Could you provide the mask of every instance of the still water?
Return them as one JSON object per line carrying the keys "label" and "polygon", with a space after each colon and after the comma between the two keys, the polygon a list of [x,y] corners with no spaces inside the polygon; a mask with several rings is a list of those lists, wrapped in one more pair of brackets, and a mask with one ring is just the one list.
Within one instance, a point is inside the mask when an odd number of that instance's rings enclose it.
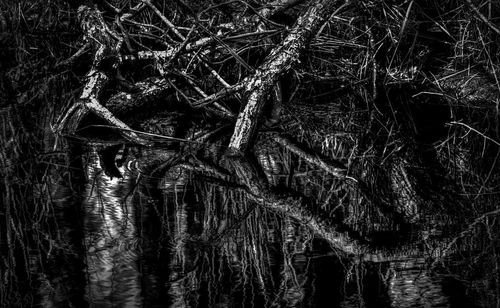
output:
{"label": "still water", "polygon": [[[80,176],[55,183],[51,197],[51,210],[55,218],[51,223],[53,232],[44,249],[29,251],[29,286],[18,293],[30,298],[32,306],[47,307],[404,307],[472,307],[475,300],[467,288],[467,282],[461,281],[452,273],[438,270],[425,247],[413,248],[405,255],[389,259],[370,259],[340,255],[327,244],[304,227],[289,219],[257,207],[236,192],[213,185],[202,185],[188,172],[178,170],[161,179],[141,177],[134,159],[126,161],[119,169],[123,178],[107,176],[95,150],[90,149],[85,157]],[[18,306],[13,302],[7,305]]]}

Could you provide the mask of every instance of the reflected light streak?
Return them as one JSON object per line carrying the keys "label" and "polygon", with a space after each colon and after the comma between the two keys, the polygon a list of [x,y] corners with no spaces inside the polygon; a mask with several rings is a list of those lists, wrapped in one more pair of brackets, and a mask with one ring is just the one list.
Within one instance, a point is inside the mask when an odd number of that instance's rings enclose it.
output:
{"label": "reflected light streak", "polygon": [[[86,233],[85,238],[85,243],[87,251],[87,264],[88,278],[87,295],[89,303],[94,305],[140,306],[141,299],[140,276],[137,266],[138,253],[136,248],[138,237],[134,220],[134,210],[130,198],[124,202],[122,198],[129,190],[127,178],[110,178],[106,176],[101,168],[97,154],[93,152],[91,156],[91,160],[87,166],[88,182],[86,186],[86,199],[84,200]],[[124,170],[120,167],[122,174]]]}

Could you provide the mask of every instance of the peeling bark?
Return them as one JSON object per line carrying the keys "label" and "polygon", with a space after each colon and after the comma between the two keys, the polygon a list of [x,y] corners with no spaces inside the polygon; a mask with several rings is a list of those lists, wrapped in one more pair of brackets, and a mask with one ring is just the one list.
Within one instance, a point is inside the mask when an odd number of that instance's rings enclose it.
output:
{"label": "peeling bark", "polygon": [[255,74],[246,78],[245,98],[246,104],[244,108],[239,114],[235,129],[229,145],[230,149],[237,152],[245,152],[248,148],[255,134],[256,128],[264,106],[266,97],[280,77],[290,69],[294,63],[298,62],[298,58],[310,40],[313,33],[317,31],[326,20],[334,11],[336,7],[337,1],[326,0],[318,1],[305,12],[297,21],[289,34],[279,46],[273,49],[264,62],[257,70]]}
{"label": "peeling bark", "polygon": [[138,83],[135,86],[140,90],[135,93],[129,93],[121,92],[116,94],[109,99],[106,104],[106,107],[116,115],[124,115],[138,110],[152,104],[158,98],[168,93],[172,89],[169,83],[163,79],[155,78],[150,80]]}
{"label": "peeling bark", "polygon": [[121,131],[124,137],[134,142],[141,144],[149,143],[135,133],[123,122],[117,118],[106,108],[99,103],[100,96],[110,79],[109,72],[106,72],[99,67],[106,61],[112,61],[116,58],[123,40],[106,25],[101,14],[96,8],[92,8],[85,6],[81,6],[78,10],[78,15],[84,34],[84,38],[94,51],[94,57],[92,67],[87,76],[86,84],[80,97],[78,102],[68,110],[55,126],[55,131],[58,133],[65,131],[72,133],[76,130],[82,119],[90,112],[92,112]]}

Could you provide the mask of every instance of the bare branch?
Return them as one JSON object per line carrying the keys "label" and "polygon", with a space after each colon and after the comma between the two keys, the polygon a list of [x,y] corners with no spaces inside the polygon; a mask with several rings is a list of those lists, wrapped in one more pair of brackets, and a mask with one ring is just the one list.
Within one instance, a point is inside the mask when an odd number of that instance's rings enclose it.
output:
{"label": "bare branch", "polygon": [[287,149],[291,152],[297,155],[309,163],[313,165],[317,166],[322,169],[334,176],[340,178],[346,178],[347,167],[342,164],[341,162],[332,160],[328,161],[318,155],[311,154],[299,147],[296,143],[289,139],[284,137],[277,134],[273,134],[273,140]]}
{"label": "bare branch", "polygon": [[114,95],[107,101],[106,106],[107,108],[117,115],[126,114],[135,111],[148,105],[154,100],[161,96],[166,94],[171,88],[168,82],[163,79],[155,78],[153,79],[138,83],[135,85],[140,91],[133,93],[129,93],[121,92]]}
{"label": "bare branch", "polygon": [[476,13],[477,17],[483,21],[486,25],[496,33],[499,35],[500,35],[500,29],[496,26],[483,15],[479,10],[472,2],[472,0],[466,0],[467,3],[472,10]]}
{"label": "bare branch", "polygon": [[135,134],[127,125],[117,118],[106,108],[99,103],[99,97],[110,79],[108,75],[99,69],[101,64],[104,59],[116,58],[123,40],[106,25],[101,14],[96,8],[92,8],[85,6],[81,6],[78,10],[79,19],[84,33],[84,37],[87,44],[91,46],[95,53],[91,70],[88,74],[86,84],[80,97],[78,102],[73,106],[61,118],[55,126],[55,132],[60,133],[66,129],[70,134],[74,132],[83,118],[90,112],[92,112],[103,119],[121,130],[123,135],[131,141],[141,144],[147,144],[147,141]]}
{"label": "bare branch", "polygon": [[311,6],[297,21],[290,33],[281,44],[272,51],[264,63],[258,69],[256,73],[245,80],[247,86],[245,90],[246,105],[243,111],[239,114],[234,133],[231,139],[229,147],[234,151],[241,152],[245,152],[254,136],[258,120],[262,112],[266,96],[281,76],[290,69],[293,63],[298,61],[300,55],[309,41],[313,33],[319,29],[319,28],[331,14],[335,8],[336,1],[318,0],[315,5]]}

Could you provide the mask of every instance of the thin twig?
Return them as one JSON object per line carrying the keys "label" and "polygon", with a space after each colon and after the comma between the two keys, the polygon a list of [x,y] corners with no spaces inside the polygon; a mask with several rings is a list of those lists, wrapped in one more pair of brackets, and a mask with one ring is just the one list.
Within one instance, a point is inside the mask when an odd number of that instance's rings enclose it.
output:
{"label": "thin twig", "polygon": [[472,10],[476,13],[477,17],[483,21],[487,26],[499,35],[500,35],[500,29],[493,24],[493,23],[489,21],[487,17],[482,14],[479,10],[472,2],[472,0],[466,0],[467,3]]}
{"label": "thin twig", "polygon": [[243,83],[239,83],[237,84],[228,88],[225,88],[218,92],[205,97],[204,98],[193,103],[191,105],[197,108],[203,107],[208,105],[222,98],[237,92],[244,88],[245,84]]}
{"label": "thin twig", "polygon": [[492,142],[496,145],[500,146],[500,142],[497,141],[488,136],[487,136],[483,133],[464,123],[455,121],[453,121],[448,124],[453,125],[458,125],[463,126],[469,129],[470,130],[475,132],[484,138]]}

